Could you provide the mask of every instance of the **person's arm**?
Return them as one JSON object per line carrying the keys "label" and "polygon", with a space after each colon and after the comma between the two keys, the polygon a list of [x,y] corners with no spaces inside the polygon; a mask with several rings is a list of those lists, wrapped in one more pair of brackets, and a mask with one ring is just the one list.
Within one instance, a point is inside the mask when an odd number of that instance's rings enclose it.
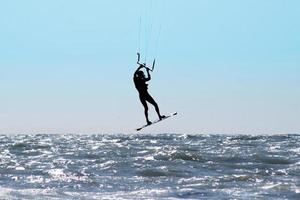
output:
{"label": "person's arm", "polygon": [[151,76],[149,71],[151,70],[147,67],[146,66],[147,73],[147,77],[145,81],[150,81],[151,80]]}

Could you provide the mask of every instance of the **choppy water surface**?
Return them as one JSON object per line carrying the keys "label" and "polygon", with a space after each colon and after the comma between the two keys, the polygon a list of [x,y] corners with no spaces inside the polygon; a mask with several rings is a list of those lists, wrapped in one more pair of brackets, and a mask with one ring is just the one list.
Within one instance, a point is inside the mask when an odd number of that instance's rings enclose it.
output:
{"label": "choppy water surface", "polygon": [[0,136],[0,199],[182,199],[300,199],[300,135],[254,136],[202,135],[175,135],[171,134],[157,135],[119,135],[30,135]]}

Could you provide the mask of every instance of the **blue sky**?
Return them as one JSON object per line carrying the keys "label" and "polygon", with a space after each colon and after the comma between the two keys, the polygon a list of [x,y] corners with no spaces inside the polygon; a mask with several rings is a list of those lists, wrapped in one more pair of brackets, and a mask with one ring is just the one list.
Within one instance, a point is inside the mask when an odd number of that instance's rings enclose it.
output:
{"label": "blue sky", "polygon": [[[142,106],[139,101],[132,80],[132,75],[136,67],[136,53],[140,48],[143,60],[147,55],[147,63],[156,57],[157,63],[150,86],[150,92],[159,104],[163,113],[179,112],[178,116],[145,130],[146,132],[203,133],[299,133],[300,129],[300,64],[300,2],[295,0],[250,0],[240,1],[236,0],[222,1],[212,0],[164,1],[152,0],[106,1],[90,0],[86,1],[62,0],[43,1],[33,0],[0,1],[0,121],[0,133],[104,133],[134,132],[133,129],[145,123]],[[156,118],[153,108],[150,108],[150,119]]]}

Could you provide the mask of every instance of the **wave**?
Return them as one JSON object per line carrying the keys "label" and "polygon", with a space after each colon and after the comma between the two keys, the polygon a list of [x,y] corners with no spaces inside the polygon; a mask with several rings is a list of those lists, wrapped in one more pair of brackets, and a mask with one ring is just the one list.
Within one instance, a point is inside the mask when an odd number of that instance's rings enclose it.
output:
{"label": "wave", "polygon": [[270,199],[283,197],[289,199],[298,199],[300,188],[296,183],[300,181],[300,135],[253,136],[249,135],[220,135],[160,134],[128,135],[124,134],[110,135],[0,135],[0,198],[15,199],[31,199],[37,197],[41,199],[102,199],[106,198],[137,199],[188,198],[193,199],[226,199],[230,198],[239,199]]}

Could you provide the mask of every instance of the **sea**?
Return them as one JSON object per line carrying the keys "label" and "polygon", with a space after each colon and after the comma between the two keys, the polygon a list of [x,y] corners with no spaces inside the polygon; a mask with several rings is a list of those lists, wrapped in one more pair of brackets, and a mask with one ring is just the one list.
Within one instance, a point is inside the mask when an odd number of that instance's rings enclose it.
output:
{"label": "sea", "polygon": [[173,134],[106,134],[84,135],[69,134],[63,135],[48,134],[26,135],[0,135],[0,199],[26,199],[30,200],[37,199],[45,200],[50,199],[78,200],[83,199],[128,199],[132,200],[139,199],[214,199],[218,200],[229,199],[274,199],[300,200],[300,135],[294,134],[268,135],[235,135]]}

